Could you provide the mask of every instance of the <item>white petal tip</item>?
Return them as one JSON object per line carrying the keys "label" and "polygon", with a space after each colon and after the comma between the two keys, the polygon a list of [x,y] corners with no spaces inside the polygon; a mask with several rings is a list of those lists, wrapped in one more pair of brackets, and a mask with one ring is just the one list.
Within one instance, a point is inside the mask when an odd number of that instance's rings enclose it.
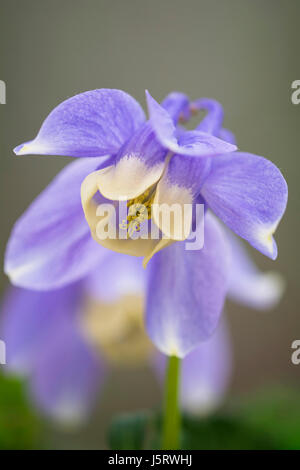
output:
{"label": "white petal tip", "polygon": [[[30,153],[30,145],[25,143],[26,144],[22,144],[14,148],[14,153],[19,156],[20,155],[24,155]],[[28,150],[29,148],[29,152]]]}
{"label": "white petal tip", "polygon": [[268,310],[274,307],[278,304],[282,297],[285,291],[286,283],[282,276],[279,273],[271,271],[262,275],[260,280],[259,285],[256,290],[256,295],[260,301],[255,307],[262,310]]}
{"label": "white petal tip", "polygon": [[260,244],[263,249],[263,253],[271,259],[274,260],[277,258],[278,252],[276,243],[273,237],[273,235],[275,232],[279,222],[278,220],[276,223],[272,224],[272,226],[264,227],[259,227],[259,229],[257,233],[257,239],[260,243]]}
{"label": "white petal tip", "polygon": [[24,143],[14,148],[14,152],[17,156],[24,155],[34,155],[38,154],[43,155],[51,154],[51,147],[46,143],[37,138],[36,139]]}
{"label": "white petal tip", "polygon": [[49,411],[55,421],[59,422],[61,426],[68,428],[76,428],[84,423],[87,417],[87,413],[79,404],[71,403],[66,402],[58,405],[53,409]]}

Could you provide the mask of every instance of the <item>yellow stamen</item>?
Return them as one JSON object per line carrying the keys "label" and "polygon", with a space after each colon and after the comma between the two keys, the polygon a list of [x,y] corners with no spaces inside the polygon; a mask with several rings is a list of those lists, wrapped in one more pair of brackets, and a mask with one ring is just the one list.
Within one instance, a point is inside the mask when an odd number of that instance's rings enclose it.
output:
{"label": "yellow stamen", "polygon": [[126,230],[129,237],[133,235],[134,232],[140,232],[141,224],[145,221],[151,219],[151,208],[154,198],[155,191],[152,188],[148,189],[141,195],[136,198],[132,199],[127,202],[128,214],[126,220],[124,219],[120,225],[120,229]]}

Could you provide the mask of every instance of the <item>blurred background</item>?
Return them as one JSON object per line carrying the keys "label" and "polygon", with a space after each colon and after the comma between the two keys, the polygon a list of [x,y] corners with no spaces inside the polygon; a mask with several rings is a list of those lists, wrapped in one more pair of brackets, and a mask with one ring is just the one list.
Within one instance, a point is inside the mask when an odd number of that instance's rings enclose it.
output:
{"label": "blurred background", "polygon": [[[144,89],[148,89],[158,101],[173,89],[185,92],[193,99],[203,96],[213,97],[221,102],[225,109],[225,125],[236,134],[239,148],[271,159],[281,170],[289,185],[288,209],[275,235],[280,251],[275,263],[251,250],[258,266],[264,270],[277,270],[284,276],[287,286],[285,295],[279,306],[270,313],[261,313],[228,303],[227,310],[234,351],[234,374],[228,397],[242,397],[267,387],[300,386],[300,367],[291,363],[291,343],[300,337],[299,251],[297,245],[300,236],[299,209],[299,145],[300,106],[291,104],[291,83],[300,77],[299,46],[299,26],[300,4],[298,0],[186,0],[143,1],[139,0],[65,0],[37,1],[0,0],[0,38],[1,56],[0,79],[7,83],[7,104],[0,106],[0,179],[1,230],[0,237],[1,260],[13,224],[29,204],[70,159],[58,157],[14,157],[12,149],[18,144],[34,137],[44,118],[58,103],[75,94],[95,88],[117,88],[126,90],[145,106]],[[159,388],[150,370],[129,371],[116,368],[112,372],[102,392],[97,409],[87,424],[77,431],[69,432],[47,422],[42,424],[43,446],[47,448],[105,448],[105,429],[115,412],[159,406],[161,397]],[[10,384],[15,392],[8,392],[7,405],[12,407],[14,419],[24,428],[24,436],[36,425],[27,415],[36,411],[24,411],[21,405],[16,406],[13,397],[23,393],[16,384]],[[0,274],[1,293],[9,283],[4,274]]]}

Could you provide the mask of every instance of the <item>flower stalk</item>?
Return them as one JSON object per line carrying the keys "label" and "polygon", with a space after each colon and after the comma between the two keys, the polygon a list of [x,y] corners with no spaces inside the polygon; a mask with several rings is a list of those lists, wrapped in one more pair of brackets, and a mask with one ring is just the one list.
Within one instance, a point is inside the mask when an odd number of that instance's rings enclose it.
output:
{"label": "flower stalk", "polygon": [[175,356],[170,356],[167,367],[165,383],[165,405],[163,419],[162,442],[162,449],[167,450],[174,450],[179,449],[180,443],[180,434],[181,420],[179,404],[180,367],[180,359]]}

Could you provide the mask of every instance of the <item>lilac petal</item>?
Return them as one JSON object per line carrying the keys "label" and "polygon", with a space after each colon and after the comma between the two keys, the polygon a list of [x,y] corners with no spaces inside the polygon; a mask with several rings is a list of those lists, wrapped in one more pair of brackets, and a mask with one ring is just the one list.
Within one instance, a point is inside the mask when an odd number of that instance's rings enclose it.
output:
{"label": "lilac petal", "polygon": [[275,259],[277,255],[277,246],[272,236],[286,208],[288,191],[286,183],[280,171],[274,164],[262,157],[244,153],[235,153],[228,155],[220,156],[212,161],[211,171],[202,188],[201,193],[212,210],[238,235],[245,239],[254,247],[270,258]]}
{"label": "lilac petal", "polygon": [[57,288],[81,278],[97,265],[103,256],[104,250],[91,238],[89,228],[85,220],[81,204],[80,189],[81,183],[87,175],[98,168],[100,159],[91,158],[77,161],[67,166],[37,198],[24,213],[14,226],[7,247],[5,259],[5,271],[13,284],[26,288],[44,290]]}
{"label": "lilac petal", "polygon": [[232,355],[228,332],[224,322],[220,322],[214,334],[206,341],[184,358],[182,362],[182,367],[181,378],[182,382],[181,395],[181,402],[183,409],[190,413],[200,415],[204,415],[213,411],[219,406],[223,399],[228,387],[231,376],[232,360]]}
{"label": "lilac petal", "polygon": [[[165,165],[165,160],[168,152],[160,143],[156,136],[150,123],[148,121],[138,129],[121,149],[116,158],[115,164],[100,177],[99,186],[100,192],[108,199],[117,200],[132,199],[138,196],[147,189],[159,180],[163,172]],[[189,104],[188,97],[182,93],[174,92],[168,95],[162,102],[162,106],[167,109],[170,115],[170,119],[176,124],[181,114],[186,112]]]}
{"label": "lilac petal", "polygon": [[227,281],[229,270],[229,253],[226,239],[218,223],[211,214],[207,212],[205,220],[205,232],[204,249],[196,251],[186,251],[184,242],[178,242],[156,254],[152,259],[149,264],[146,310],[146,327],[150,337],[159,350],[168,355],[183,357],[197,347],[201,342],[211,336],[217,325],[223,306],[227,289]]}
{"label": "lilac petal", "polygon": [[80,283],[76,283],[69,286],[55,291],[41,292],[12,287],[8,291],[1,306],[1,322],[0,337],[6,342],[7,362],[7,368],[12,371],[23,374],[28,374],[33,368],[41,351],[44,347],[48,336],[55,335],[55,332],[60,330],[60,326],[64,319],[71,319],[75,314],[77,310],[77,305],[80,299],[82,289]]}
{"label": "lilac petal", "polygon": [[242,243],[233,233],[228,230],[227,233],[228,240],[230,241],[232,255],[231,258],[231,270],[228,295],[234,300],[247,306],[260,310],[269,309],[275,306],[281,298],[284,291],[285,284],[283,279],[279,273],[271,271],[267,272],[260,272],[250,257]]}
{"label": "lilac petal", "polygon": [[211,159],[207,158],[196,159],[189,156],[182,157],[181,155],[176,154],[171,158],[163,177],[168,185],[173,186],[178,186],[181,190],[185,187],[190,193],[193,200],[198,195],[202,185],[209,173],[211,165]]}
{"label": "lilac petal", "polygon": [[79,307],[82,301],[83,289],[83,283],[75,283],[65,288],[50,292],[39,292],[16,288],[12,288],[8,293],[1,309],[2,319],[0,336],[6,342],[7,360],[7,369],[16,373],[28,375],[31,389],[34,400],[41,409],[45,412],[62,421],[74,422],[83,419],[95,399],[98,388],[99,382],[103,377],[103,367],[98,358],[80,336],[79,313]]}
{"label": "lilac petal", "polygon": [[[170,160],[168,165],[161,179],[158,183],[152,210],[153,219],[164,235],[174,240],[185,240],[189,235],[192,227],[193,213],[191,209],[196,202],[202,184],[209,172],[211,159],[207,158],[195,158],[187,156],[174,155]],[[161,217],[162,211],[164,207],[179,207],[180,204],[181,214],[175,223],[171,225],[168,217]]]}
{"label": "lilac petal", "polygon": [[148,92],[146,92],[148,108],[151,122],[157,138],[163,146],[173,152],[181,155],[198,156],[211,156],[236,151],[236,146],[221,140],[207,133],[200,131],[190,131],[183,134],[181,132],[178,140],[177,135],[177,131],[172,119],[166,110],[155,101]]}
{"label": "lilac petal", "polygon": [[129,158],[133,156],[139,159],[144,162],[149,166],[154,166],[165,160],[166,155],[166,151],[161,145],[157,139],[155,135],[149,122],[148,122],[141,126],[138,130],[127,143],[123,146],[121,150],[117,156],[117,162],[124,158]]}
{"label": "lilac petal", "polygon": [[178,92],[172,92],[167,95],[165,99],[161,102],[161,106],[168,111],[168,113],[172,118],[174,123],[176,124],[180,117],[185,115],[189,113],[188,106],[189,108],[189,98],[185,94]]}
{"label": "lilac petal", "polygon": [[206,98],[202,98],[191,105],[196,108],[195,109],[199,110],[203,109],[208,111],[207,115],[203,119],[198,126],[197,130],[209,133],[231,144],[236,145],[236,139],[234,134],[229,130],[221,127],[223,123],[224,117],[224,113],[223,108],[221,104],[215,100]]}
{"label": "lilac petal", "polygon": [[99,264],[96,269],[91,272],[85,281],[86,289],[91,297],[99,300],[103,302],[113,302],[117,299],[125,295],[142,295],[145,290],[146,271],[143,267],[141,259],[138,257],[117,253],[109,250],[107,254]]}
{"label": "lilac petal", "polygon": [[97,179],[100,193],[106,198],[112,200],[126,200],[133,199],[140,195],[159,180],[164,170],[167,151],[158,141],[149,122],[147,122],[139,128],[137,132],[132,137],[122,148],[116,157],[115,164],[110,167],[100,174]]}
{"label": "lilac petal", "polygon": [[219,135],[218,135],[221,139],[234,145],[236,145],[236,138],[234,134],[229,130],[224,128],[223,127],[220,131]]}
{"label": "lilac petal", "polygon": [[15,150],[16,155],[34,154],[51,155],[64,155],[76,157],[97,157],[116,153],[145,120],[144,112],[134,98],[122,91],[110,89],[99,89],[79,94],[63,102],[54,109],[45,120],[37,136],[34,140],[18,146]]}
{"label": "lilac petal", "polygon": [[60,327],[56,329],[55,334],[47,337],[47,343],[39,355],[38,360],[33,371],[30,383],[32,396],[36,404],[43,412],[64,423],[71,424],[77,424],[86,418],[97,397],[99,387],[105,376],[104,366],[97,355],[85,342],[79,333],[78,326],[75,321],[60,322]]}
{"label": "lilac petal", "polygon": [[217,136],[221,138],[220,133],[224,117],[224,113],[223,108],[221,104],[215,100],[207,98],[202,98],[192,104],[196,109],[203,110],[207,110],[208,114],[204,117],[198,126],[197,130],[211,134]]}
{"label": "lilac petal", "polygon": [[225,141],[203,132],[197,131],[186,131],[178,140],[178,144],[179,144],[177,152],[182,155],[199,156],[212,156],[217,155],[224,154],[235,151],[237,147]]}
{"label": "lilac petal", "polygon": [[[118,155],[117,162],[124,158],[128,159],[131,155],[139,159],[148,165],[148,167],[152,167],[158,165],[165,160],[167,151],[162,147],[153,130],[151,124],[148,122],[141,126],[138,130],[121,150]],[[162,108],[168,111],[168,114],[174,123],[176,124],[181,114],[186,112],[189,105],[189,99],[185,94],[177,92],[173,92],[168,94],[161,104]]]}

